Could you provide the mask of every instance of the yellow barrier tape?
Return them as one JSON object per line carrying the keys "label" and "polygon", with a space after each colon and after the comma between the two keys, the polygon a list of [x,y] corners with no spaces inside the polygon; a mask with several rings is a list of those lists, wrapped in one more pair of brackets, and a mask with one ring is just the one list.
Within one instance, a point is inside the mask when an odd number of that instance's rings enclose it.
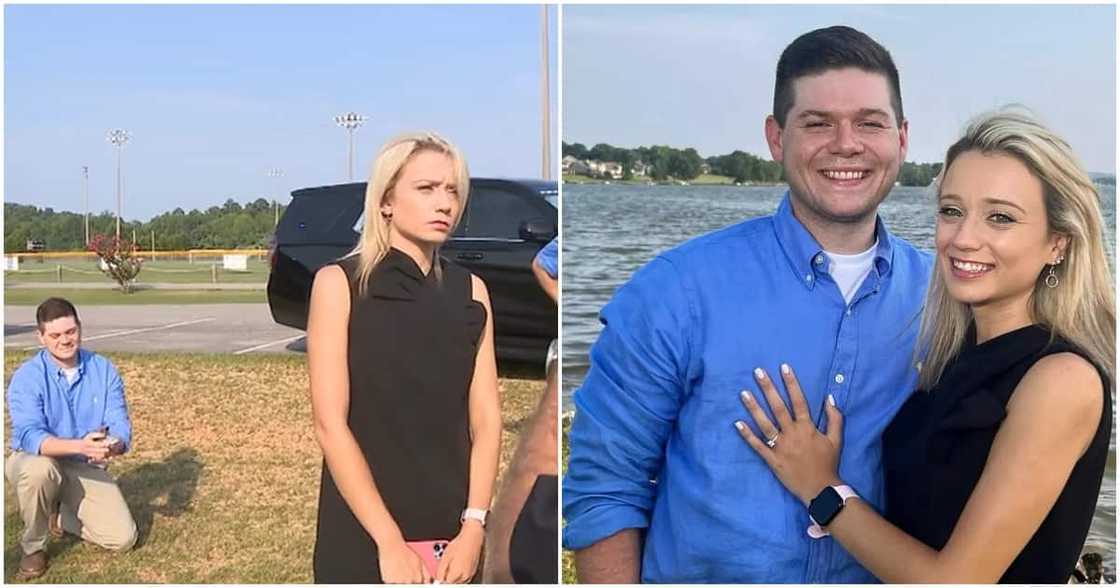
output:
{"label": "yellow barrier tape", "polygon": [[19,274],[28,273],[56,273],[57,269],[53,268],[51,269],[27,270],[26,269],[10,270],[5,270],[6,273],[21,273]]}

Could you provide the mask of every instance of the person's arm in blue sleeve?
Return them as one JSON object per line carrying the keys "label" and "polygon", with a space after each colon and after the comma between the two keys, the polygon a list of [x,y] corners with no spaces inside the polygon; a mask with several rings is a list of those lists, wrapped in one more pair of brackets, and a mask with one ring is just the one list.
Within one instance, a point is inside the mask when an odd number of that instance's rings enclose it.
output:
{"label": "person's arm in blue sleeve", "polygon": [[[591,351],[591,367],[581,389],[575,395],[576,414],[569,438],[570,460],[564,483],[563,499],[565,520],[564,543],[568,549],[584,550],[625,530],[632,530],[625,542],[632,547],[638,545],[638,530],[648,527],[656,489],[651,480],[659,476],[668,437],[676,420],[689,378],[691,355],[692,301],[674,264],[664,257],[657,257],[621,288],[600,315],[605,327]],[[582,582],[604,581],[637,582],[639,554],[611,552],[610,557],[592,558],[613,566],[626,558],[636,562],[632,569],[594,573],[595,561],[580,567],[581,556],[577,553],[577,568]]]}
{"label": "person's arm in blue sleeve", "polygon": [[20,369],[15,372],[8,386],[7,400],[12,426],[12,435],[17,449],[30,454],[39,454],[43,441],[51,436],[48,427],[43,402],[45,392],[42,374],[35,374],[33,370]]}
{"label": "person's arm in blue sleeve", "polygon": [[559,302],[558,265],[558,238],[552,240],[538,252],[531,265],[532,272],[540,286],[555,302]]}
{"label": "person's arm in blue sleeve", "polygon": [[117,453],[122,454],[128,451],[131,447],[132,428],[128,413],[123,381],[115,367],[110,363],[108,367],[105,425],[109,427],[109,434],[120,439],[124,446]]}

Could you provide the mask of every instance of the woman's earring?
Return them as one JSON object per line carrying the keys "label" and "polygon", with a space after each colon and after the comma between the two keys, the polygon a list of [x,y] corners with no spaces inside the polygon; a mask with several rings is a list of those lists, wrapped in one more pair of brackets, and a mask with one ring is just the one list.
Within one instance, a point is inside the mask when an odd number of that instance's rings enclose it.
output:
{"label": "woman's earring", "polygon": [[1059,279],[1055,272],[1055,268],[1064,260],[1064,257],[1059,256],[1055,263],[1050,265],[1048,274],[1045,279],[1044,282],[1047,287],[1052,289],[1057,287],[1059,284]]}
{"label": "woman's earring", "polygon": [[381,214],[384,220],[388,221],[392,219],[392,214],[391,210],[387,211],[383,209],[381,212]]}

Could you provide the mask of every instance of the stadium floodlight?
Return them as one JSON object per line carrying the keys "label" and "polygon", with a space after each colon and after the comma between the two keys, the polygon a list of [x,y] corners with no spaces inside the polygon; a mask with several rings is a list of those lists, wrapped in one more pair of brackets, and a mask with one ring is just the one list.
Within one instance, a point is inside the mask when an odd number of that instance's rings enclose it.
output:
{"label": "stadium floodlight", "polygon": [[107,133],[107,140],[116,147],[117,156],[116,179],[117,202],[116,229],[116,236],[119,241],[120,235],[120,227],[123,205],[122,176],[121,170],[122,152],[124,144],[128,142],[131,137],[129,133],[122,129],[113,129]]}
{"label": "stadium floodlight", "polygon": [[354,133],[364,122],[368,120],[368,117],[352,112],[334,116],[335,123],[348,131],[349,144],[348,155],[348,173],[349,181],[353,182]]}

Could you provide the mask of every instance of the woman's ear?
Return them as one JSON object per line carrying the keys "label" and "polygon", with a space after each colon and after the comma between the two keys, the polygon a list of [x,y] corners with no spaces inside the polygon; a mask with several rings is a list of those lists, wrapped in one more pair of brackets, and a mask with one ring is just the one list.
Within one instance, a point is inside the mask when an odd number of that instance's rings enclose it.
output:
{"label": "woman's ear", "polygon": [[1051,258],[1051,263],[1059,263],[1061,259],[1065,258],[1070,236],[1062,233],[1055,233],[1052,237]]}

